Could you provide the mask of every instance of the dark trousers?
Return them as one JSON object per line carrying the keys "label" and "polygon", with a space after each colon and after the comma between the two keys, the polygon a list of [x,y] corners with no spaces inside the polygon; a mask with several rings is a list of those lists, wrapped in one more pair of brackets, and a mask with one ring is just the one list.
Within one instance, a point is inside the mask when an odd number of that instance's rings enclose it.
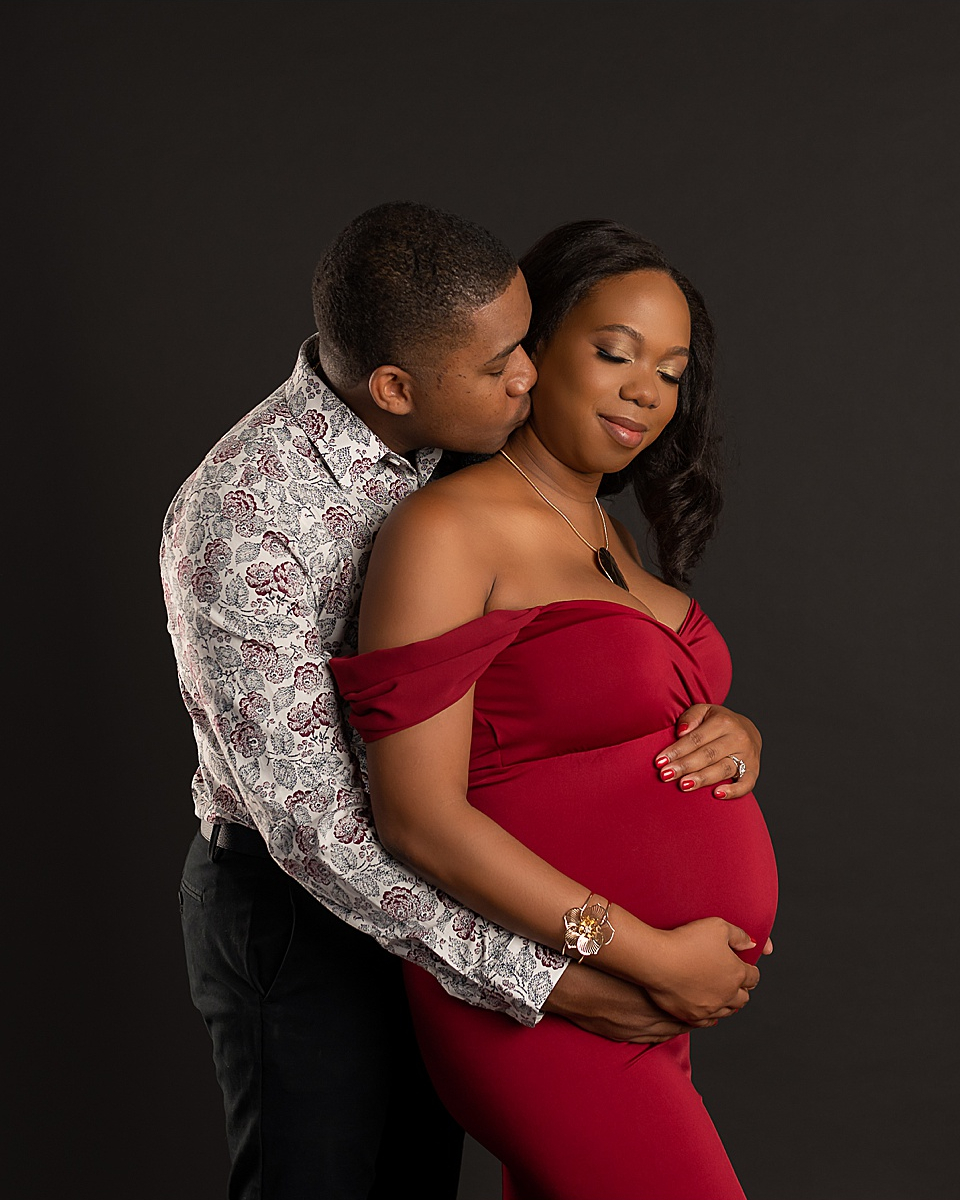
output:
{"label": "dark trousers", "polygon": [[224,1099],[231,1165],[229,1200],[380,1200],[409,1192],[423,1199],[456,1200],[463,1133],[439,1102],[420,1059],[403,990],[400,963],[369,938],[337,919],[271,860],[224,849],[215,850],[198,834],[189,850],[180,887],[181,914],[192,1000],[203,1016],[213,1043],[213,1056]]}

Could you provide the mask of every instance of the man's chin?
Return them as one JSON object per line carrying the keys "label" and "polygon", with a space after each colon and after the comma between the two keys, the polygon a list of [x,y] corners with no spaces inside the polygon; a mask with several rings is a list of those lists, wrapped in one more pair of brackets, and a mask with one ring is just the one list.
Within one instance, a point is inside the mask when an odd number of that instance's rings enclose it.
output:
{"label": "man's chin", "polygon": [[504,446],[511,435],[526,422],[529,415],[529,405],[522,414],[510,425],[495,432],[491,432],[486,438],[478,438],[469,445],[462,444],[454,446],[448,444],[445,448],[450,451],[461,454],[488,457],[496,453]]}
{"label": "man's chin", "polygon": [[510,436],[521,423],[512,427],[499,435],[497,440],[493,440],[481,450],[474,452],[484,454],[488,456],[495,454],[505,446]]}
{"label": "man's chin", "polygon": [[474,444],[468,447],[462,446],[455,448],[447,447],[446,451],[460,456],[464,458],[479,461],[490,457],[497,453],[501,447],[505,445],[506,439],[494,443]]}
{"label": "man's chin", "polygon": [[502,431],[496,435],[482,441],[476,441],[469,445],[462,445],[456,448],[455,452],[467,455],[488,457],[497,453],[506,443],[513,429]]}
{"label": "man's chin", "polygon": [[497,452],[504,446],[511,435],[518,429],[526,423],[530,415],[531,406],[528,400],[521,413],[510,427],[500,434],[500,439],[495,445],[491,445],[491,449],[487,452],[491,454]]}

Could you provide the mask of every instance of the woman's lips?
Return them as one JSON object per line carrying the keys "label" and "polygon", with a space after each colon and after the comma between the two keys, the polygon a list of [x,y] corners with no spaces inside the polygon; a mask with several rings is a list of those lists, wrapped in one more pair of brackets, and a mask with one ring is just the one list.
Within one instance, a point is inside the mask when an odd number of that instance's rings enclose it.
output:
{"label": "woman's lips", "polygon": [[628,448],[636,448],[641,444],[648,427],[630,418],[598,414],[601,422],[608,434],[619,444]]}

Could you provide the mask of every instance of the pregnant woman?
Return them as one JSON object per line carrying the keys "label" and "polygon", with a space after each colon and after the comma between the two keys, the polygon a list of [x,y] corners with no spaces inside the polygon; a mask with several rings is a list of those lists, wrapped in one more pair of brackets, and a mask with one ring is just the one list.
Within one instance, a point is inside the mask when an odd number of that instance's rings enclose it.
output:
{"label": "pregnant woman", "polygon": [[[643,987],[666,1010],[691,1023],[728,1015],[747,1002],[776,905],[776,869],[767,831],[753,796],[728,785],[683,792],[662,786],[671,769],[662,756],[680,713],[694,703],[723,703],[732,674],[725,645],[706,614],[680,590],[712,533],[719,505],[712,417],[712,328],[701,297],[652,244],[611,221],[568,224],[543,238],[521,262],[534,305],[528,348],[538,371],[530,419],[495,457],[430,485],[397,508],[378,536],[361,609],[360,656],[331,663],[368,749],[370,785],[378,831],[386,846],[443,889],[501,924]],[[605,1040],[549,1015],[534,1030],[451,998],[423,969],[406,966],[407,988],[425,1059],[443,1100],[464,1127],[504,1163],[505,1197],[529,1200],[733,1200],[744,1195],[690,1076],[688,1034],[649,1048]],[[631,482],[657,542],[660,579],[645,569],[633,539],[596,499]],[[733,746],[718,770],[734,781],[741,768]]]}

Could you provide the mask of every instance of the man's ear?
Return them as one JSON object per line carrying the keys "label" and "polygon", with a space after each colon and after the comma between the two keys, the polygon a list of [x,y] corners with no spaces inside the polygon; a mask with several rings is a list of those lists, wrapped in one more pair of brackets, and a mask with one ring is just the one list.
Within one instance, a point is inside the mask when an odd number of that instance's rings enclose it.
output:
{"label": "man's ear", "polygon": [[396,416],[408,415],[413,408],[414,382],[412,376],[403,369],[392,365],[378,366],[371,374],[368,381],[369,392],[376,405],[386,412]]}

